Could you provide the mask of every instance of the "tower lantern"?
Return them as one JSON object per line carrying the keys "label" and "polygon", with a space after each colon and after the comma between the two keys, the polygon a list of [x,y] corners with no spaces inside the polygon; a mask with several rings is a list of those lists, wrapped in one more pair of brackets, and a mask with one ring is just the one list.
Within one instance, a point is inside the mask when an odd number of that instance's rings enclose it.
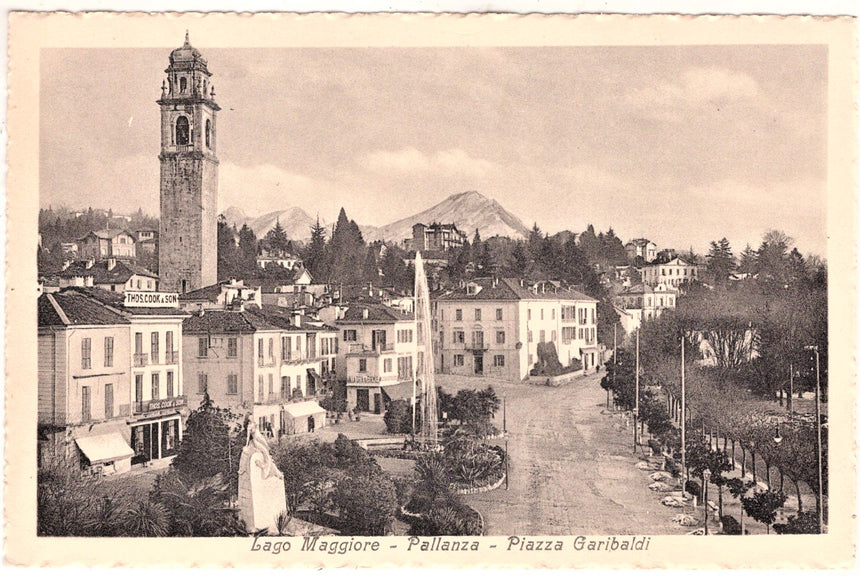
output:
{"label": "tower lantern", "polygon": [[185,292],[216,283],[217,279],[217,214],[218,160],[216,154],[216,116],[220,108],[214,100],[214,88],[211,84],[207,60],[191,45],[187,31],[184,44],[171,52],[161,89],[162,95],[158,101],[161,111],[160,198],[159,272],[162,290]]}

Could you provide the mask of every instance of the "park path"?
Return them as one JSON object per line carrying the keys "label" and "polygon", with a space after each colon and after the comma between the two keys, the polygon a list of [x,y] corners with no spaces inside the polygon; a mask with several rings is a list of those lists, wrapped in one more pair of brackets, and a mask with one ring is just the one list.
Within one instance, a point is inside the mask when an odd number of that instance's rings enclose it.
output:
{"label": "park path", "polygon": [[[492,382],[499,396],[505,396],[508,449],[511,457],[508,488],[465,497],[467,502],[483,514],[487,535],[656,534],[682,534],[690,530],[676,525],[670,519],[679,511],[660,505],[658,494],[648,490],[649,480],[646,473],[634,467],[638,459],[633,455],[632,429],[625,428],[623,417],[604,413],[605,392],[599,385],[602,372],[581,378],[566,386],[555,388],[518,383]],[[436,380],[450,393],[464,387],[485,387],[484,379],[460,379],[439,375]],[[496,426],[502,427],[502,410],[496,415]]]}

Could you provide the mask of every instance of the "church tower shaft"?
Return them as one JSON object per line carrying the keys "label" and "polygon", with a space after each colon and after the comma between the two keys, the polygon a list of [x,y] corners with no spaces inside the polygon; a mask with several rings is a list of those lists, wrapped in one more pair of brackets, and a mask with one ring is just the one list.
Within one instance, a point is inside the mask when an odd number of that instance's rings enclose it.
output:
{"label": "church tower shaft", "polygon": [[218,109],[206,61],[190,44],[187,33],[184,45],[170,53],[170,62],[162,88],[162,97],[157,101],[161,110],[160,192],[159,273],[161,289],[183,293],[217,283],[217,218],[218,160],[216,154],[216,118]]}

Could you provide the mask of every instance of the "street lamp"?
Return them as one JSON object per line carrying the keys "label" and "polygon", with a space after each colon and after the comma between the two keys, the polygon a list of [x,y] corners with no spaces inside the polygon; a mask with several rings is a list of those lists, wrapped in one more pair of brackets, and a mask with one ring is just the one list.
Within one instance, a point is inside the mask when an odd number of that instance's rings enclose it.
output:
{"label": "street lamp", "polygon": [[636,452],[639,441],[638,430],[639,422],[638,418],[639,414],[639,331],[637,328],[636,335],[636,344],[635,389],[635,401],[633,413],[634,421],[634,453]]}
{"label": "street lamp", "polygon": [[503,393],[503,434],[506,434],[507,430],[506,429],[506,393],[507,392]]}
{"label": "street lamp", "polygon": [[823,483],[822,450],[821,420],[820,411],[820,354],[818,345],[808,345],[803,348],[814,351],[816,362],[816,381],[815,404],[815,415],[816,425],[817,447],[816,454],[818,478],[818,496],[817,500],[819,527],[819,533],[824,533],[823,510]]}
{"label": "street lamp", "polygon": [[704,530],[704,534],[707,535],[709,534],[708,529],[708,516],[709,512],[708,507],[708,486],[710,479],[711,475],[711,471],[707,469],[703,471],[703,486]]}

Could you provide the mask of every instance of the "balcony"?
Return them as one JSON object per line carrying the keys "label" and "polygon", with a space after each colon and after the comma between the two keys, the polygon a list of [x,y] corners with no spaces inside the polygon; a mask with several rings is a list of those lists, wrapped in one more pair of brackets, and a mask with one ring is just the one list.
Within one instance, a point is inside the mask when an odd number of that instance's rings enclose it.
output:
{"label": "balcony", "polygon": [[275,361],[273,357],[266,358],[258,357],[257,362],[258,367],[271,367],[275,365]]}
{"label": "balcony", "polygon": [[135,367],[143,367],[148,365],[148,354],[144,353],[135,353],[133,359]]}
{"label": "balcony", "polygon": [[178,408],[186,405],[187,401],[185,396],[175,396],[175,397],[138,402],[134,402],[133,406],[134,410],[134,414],[140,414],[160,410],[174,408]]}
{"label": "balcony", "polygon": [[373,346],[368,346],[364,344],[350,344],[346,354],[367,355],[378,355],[382,353],[394,352],[394,343],[385,343],[383,344],[377,344]]}
{"label": "balcony", "polygon": [[179,364],[179,358],[178,351],[174,350],[175,351],[169,351],[165,352],[165,364]]}
{"label": "balcony", "polygon": [[475,352],[483,352],[488,350],[489,348],[487,344],[483,342],[472,342],[465,345],[465,350]]}

